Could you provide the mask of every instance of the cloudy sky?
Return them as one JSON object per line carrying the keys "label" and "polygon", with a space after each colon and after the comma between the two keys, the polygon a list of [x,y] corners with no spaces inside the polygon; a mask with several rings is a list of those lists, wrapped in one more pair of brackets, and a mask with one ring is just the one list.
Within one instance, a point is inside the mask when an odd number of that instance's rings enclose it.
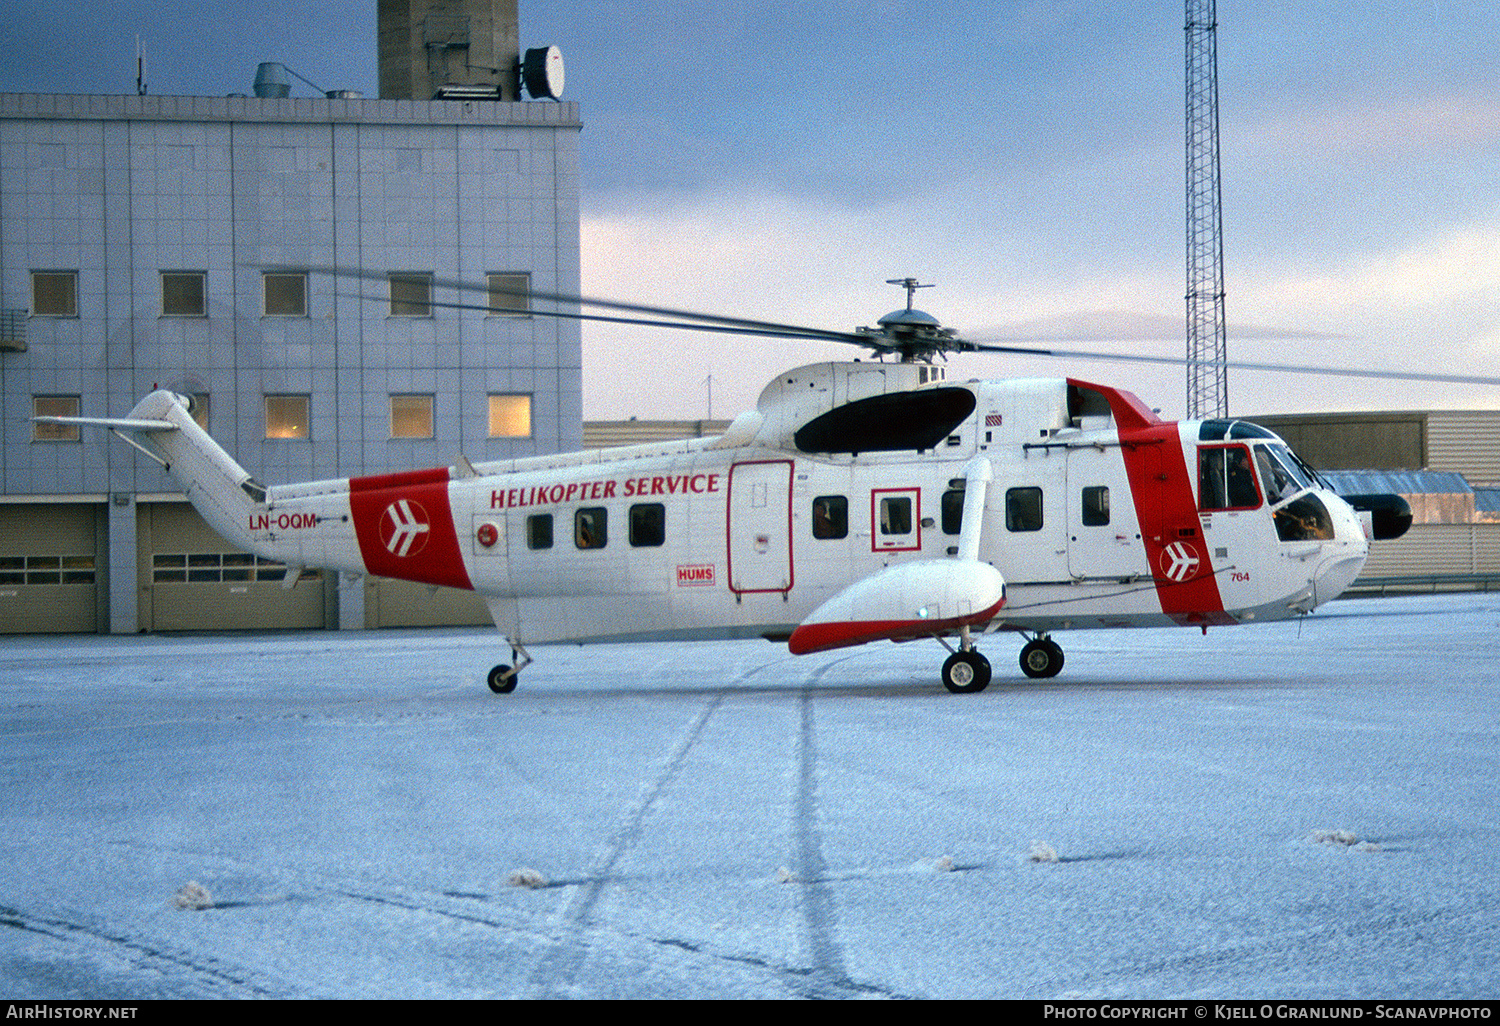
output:
{"label": "cloudy sky", "polygon": [[[838,328],[872,323],[904,298],[884,279],[911,276],[934,284],[918,304],[974,339],[1129,336],[1119,347],[1174,356],[1184,349],[1183,4],[883,0],[806,2],[520,0],[522,46],[560,45],[566,59],[567,97],[582,104],[584,291],[591,295]],[[1227,299],[1232,358],[1500,375],[1500,10],[1489,0],[1369,0],[1356,6],[1281,0],[1220,0],[1218,30]],[[374,2],[334,5],[266,0],[252,6],[154,0],[86,5],[4,0],[0,91],[133,92],[136,33],[144,38],[152,93],[248,92],[258,61],[278,59],[319,84],[377,94]],[[630,328],[585,326],[585,416],[695,418],[733,416],[780,367],[850,355],[831,345],[700,337]],[[1500,389],[1343,380],[1231,371],[1232,414],[1319,410],[1500,406]],[[1171,417],[1184,413],[1184,372],[1115,363],[1019,360],[990,356],[954,360],[957,376],[1068,375],[1126,386]]]}

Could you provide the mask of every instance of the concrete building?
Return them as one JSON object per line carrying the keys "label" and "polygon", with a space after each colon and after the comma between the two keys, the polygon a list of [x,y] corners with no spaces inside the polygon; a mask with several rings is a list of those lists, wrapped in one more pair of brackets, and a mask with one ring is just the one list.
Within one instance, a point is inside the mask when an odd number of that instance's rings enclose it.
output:
{"label": "concrete building", "polygon": [[510,102],[519,99],[517,69],[520,59],[517,0],[378,0],[377,9],[379,40],[379,85],[381,99],[432,99],[440,90],[474,93],[489,92],[496,98]]}
{"label": "concrete building", "polygon": [[[394,583],[307,580],[283,590],[280,569],[233,551],[204,526],[155,462],[102,431],[37,426],[34,414],[121,416],[156,384],[198,397],[201,421],[246,467],[266,482],[329,478],[575,449],[581,441],[581,348],[578,322],[517,314],[507,289],[522,285],[569,294],[579,291],[578,109],[571,103],[311,98],[6,95],[0,102],[0,631],[197,629],[374,625],[484,619],[483,605]],[[442,287],[450,279],[493,289],[457,296]],[[328,267],[362,269],[363,279],[335,277]],[[478,305],[478,310],[444,307],[450,299]]]}

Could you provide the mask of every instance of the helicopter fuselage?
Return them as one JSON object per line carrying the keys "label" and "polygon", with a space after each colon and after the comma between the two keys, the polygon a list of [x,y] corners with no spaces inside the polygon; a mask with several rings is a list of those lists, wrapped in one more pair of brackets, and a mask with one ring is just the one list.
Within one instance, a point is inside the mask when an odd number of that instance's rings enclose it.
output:
{"label": "helicopter fuselage", "polygon": [[[794,652],[884,638],[895,640],[1007,629],[1044,635],[1062,629],[1226,624],[1281,619],[1304,613],[1344,591],[1365,562],[1369,543],[1358,514],[1301,465],[1277,436],[1241,421],[1163,422],[1128,392],[1069,379],[948,382],[925,364],[816,364],[781,375],[723,437],[270,488],[243,512],[234,541],[294,566],[320,566],[468,589],[486,595],[498,626],[514,643],[732,637],[791,638]],[[964,581],[933,593],[931,581],[963,577],[943,567],[976,561],[999,572],[1000,593]],[[907,564],[922,564],[921,573],[892,573]]]}

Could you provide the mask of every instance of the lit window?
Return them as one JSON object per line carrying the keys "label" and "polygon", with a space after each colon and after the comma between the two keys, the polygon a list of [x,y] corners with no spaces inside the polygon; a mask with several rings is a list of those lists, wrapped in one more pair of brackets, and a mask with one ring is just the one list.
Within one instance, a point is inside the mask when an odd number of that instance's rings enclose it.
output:
{"label": "lit window", "polygon": [[307,317],[307,274],[300,272],[276,272],[263,274],[264,314],[270,316]]}
{"label": "lit window", "polygon": [[[33,396],[33,416],[76,417],[80,415],[80,396]],[[38,423],[33,420],[32,435],[33,441],[79,441],[81,437],[79,424],[56,424]]]}
{"label": "lit window", "polygon": [[489,304],[490,311],[495,314],[510,316],[529,316],[530,306],[530,275],[525,273],[491,273],[487,275]]}
{"label": "lit window", "polygon": [[199,427],[207,431],[209,426],[210,393],[193,393],[190,397],[191,404],[189,410],[190,414]]}
{"label": "lit window", "polygon": [[77,299],[77,272],[69,271],[41,272],[36,270],[32,274],[32,316],[74,317],[78,316]]}
{"label": "lit window", "polygon": [[310,395],[265,395],[266,439],[310,439]]}
{"label": "lit window", "polygon": [[495,438],[506,437],[530,437],[532,433],[531,412],[531,396],[520,394],[491,394],[489,398],[489,437]]}
{"label": "lit window", "polygon": [[433,427],[434,396],[430,395],[391,395],[390,400],[390,438],[433,438]]}
{"label": "lit window", "polygon": [[423,318],[432,316],[432,275],[428,273],[393,273],[389,275],[390,299],[390,315],[400,317],[414,317]]}
{"label": "lit window", "polygon": [[206,315],[206,272],[196,271],[163,271],[161,275],[162,301],[162,316],[202,317]]}

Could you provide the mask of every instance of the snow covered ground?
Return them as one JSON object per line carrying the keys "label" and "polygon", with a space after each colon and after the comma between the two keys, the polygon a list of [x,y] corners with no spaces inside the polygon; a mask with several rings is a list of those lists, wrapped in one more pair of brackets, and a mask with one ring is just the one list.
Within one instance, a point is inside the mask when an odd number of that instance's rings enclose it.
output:
{"label": "snow covered ground", "polygon": [[493,633],[394,631],[256,636],[7,638],[0,645],[0,994],[13,998],[310,997],[1491,997],[1500,993],[1500,594],[1339,602],[1298,625],[1060,635],[1068,665],[1054,682],[1027,682],[1015,666],[1018,638],[984,638],[997,678],[983,695],[951,696],[938,685],[939,645],[874,646],[796,659],[769,642],[540,648],[513,696],[492,696],[481,679],[504,652]]}

